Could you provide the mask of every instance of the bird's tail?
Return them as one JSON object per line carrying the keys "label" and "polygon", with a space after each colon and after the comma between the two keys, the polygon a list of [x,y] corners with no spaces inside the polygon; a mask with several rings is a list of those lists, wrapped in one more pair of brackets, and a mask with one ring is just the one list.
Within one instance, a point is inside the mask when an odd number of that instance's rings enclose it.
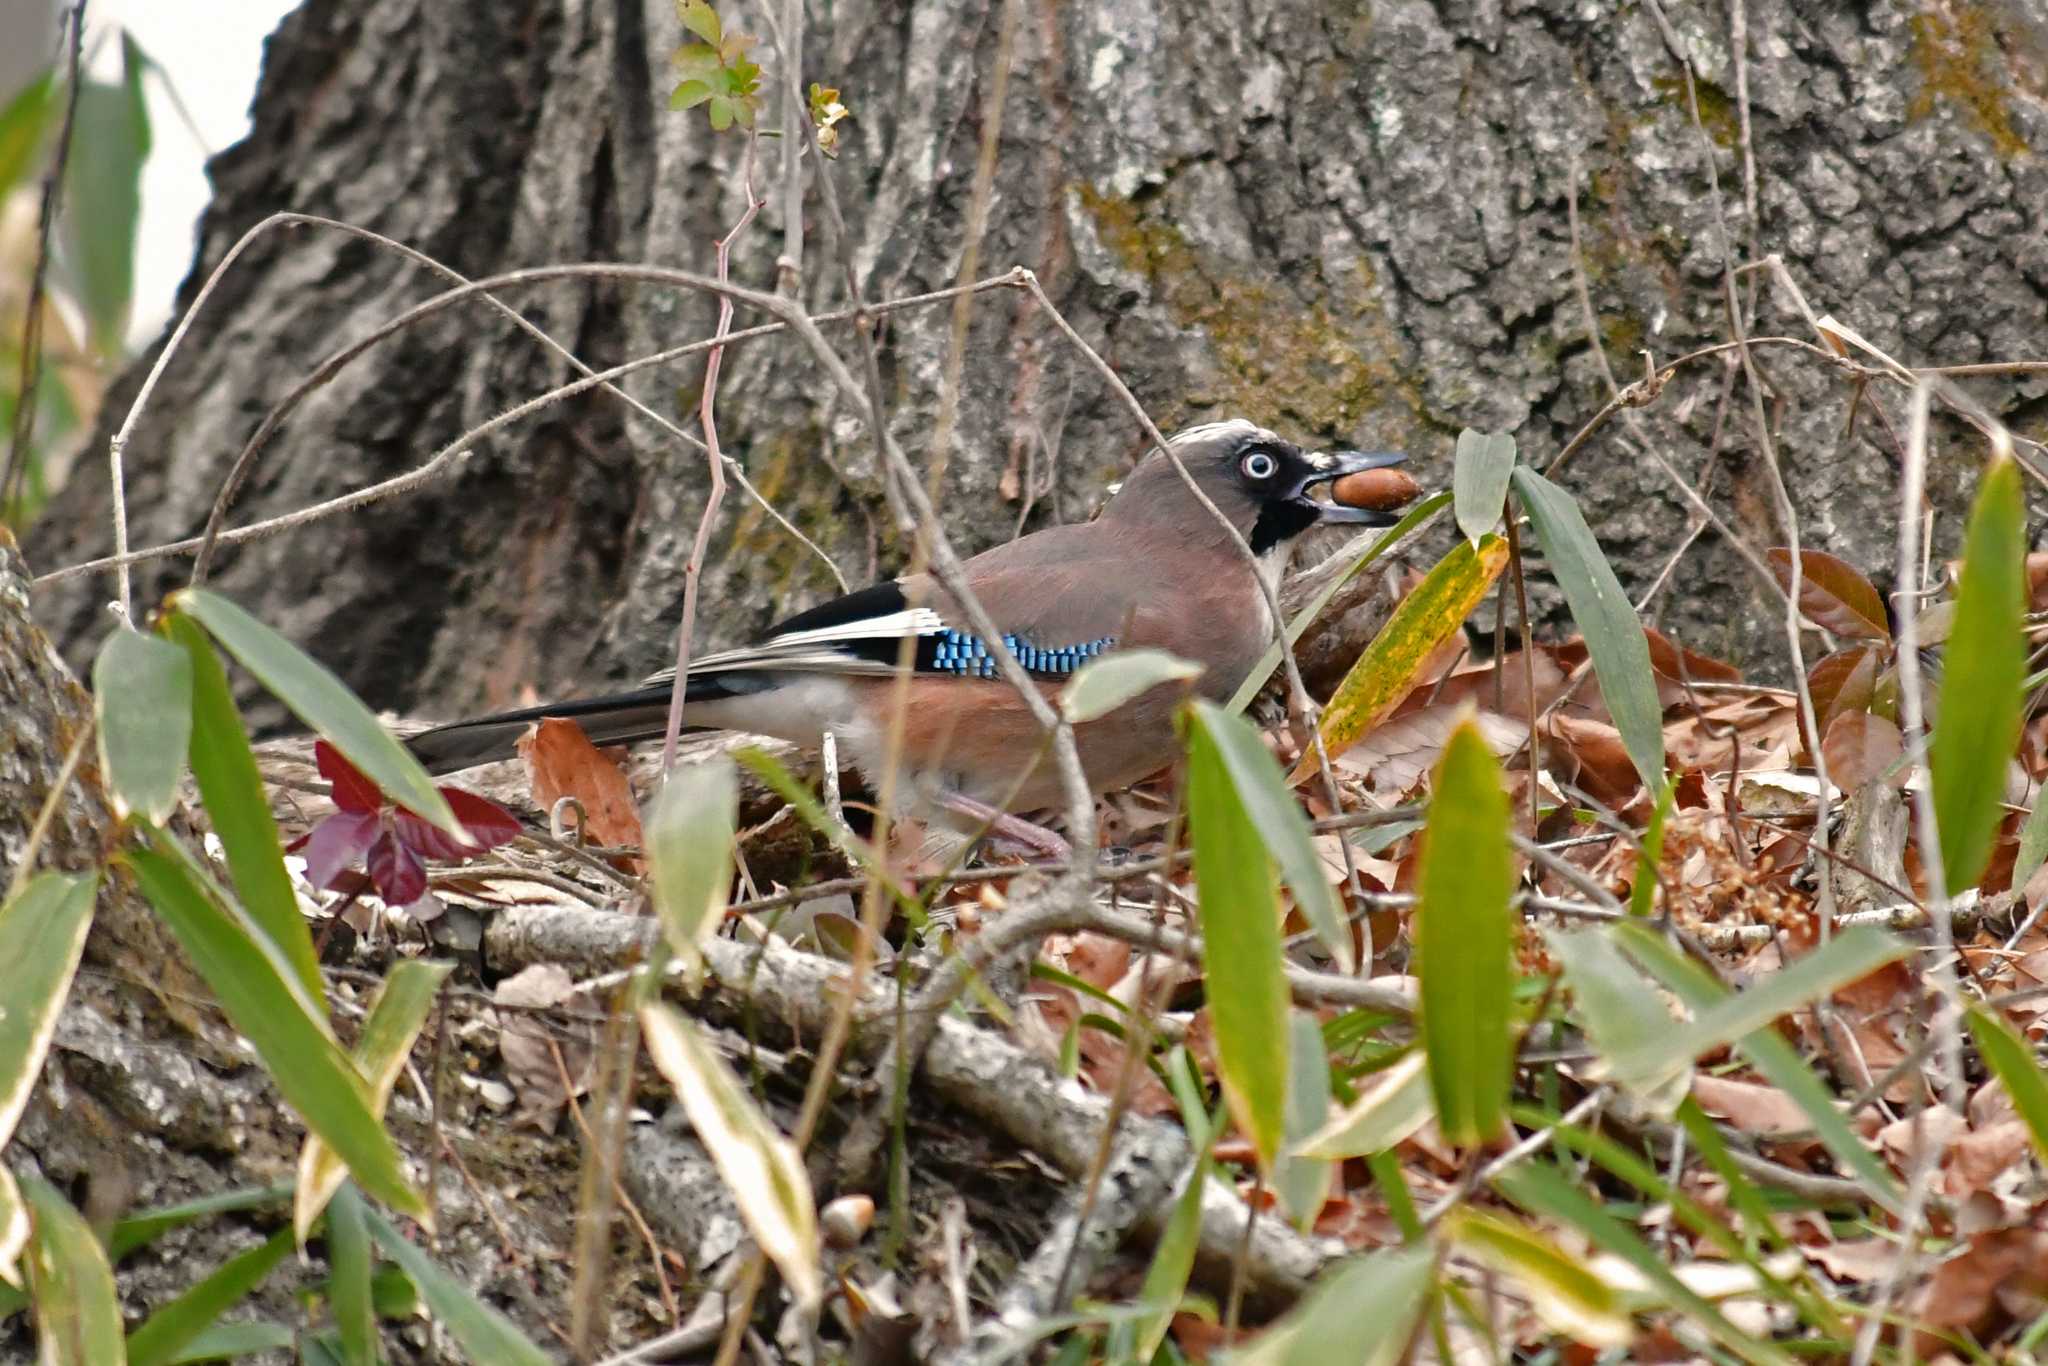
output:
{"label": "bird's tail", "polygon": [[[614,745],[662,737],[665,732],[672,686],[664,681],[619,693],[528,707],[435,727],[406,739],[405,744],[431,773],[440,774],[514,757],[518,740],[532,723],[548,718],[574,719],[596,745]],[[685,707],[758,691],[761,681],[744,673],[714,673],[689,677],[685,698]],[[686,724],[684,730],[703,729]]]}

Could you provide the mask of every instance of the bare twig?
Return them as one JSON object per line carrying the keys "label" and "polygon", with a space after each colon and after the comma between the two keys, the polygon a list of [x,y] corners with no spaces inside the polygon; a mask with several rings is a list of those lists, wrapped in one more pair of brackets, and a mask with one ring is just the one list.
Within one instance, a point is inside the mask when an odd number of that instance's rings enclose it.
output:
{"label": "bare twig", "polygon": [[[212,552],[230,508],[272,435],[304,398],[330,381],[343,366],[381,341],[449,305],[470,298],[475,290],[463,288],[428,300],[329,356],[264,416],[231,467],[212,505],[192,574],[192,583],[202,583],[209,572]],[[244,243],[270,229],[289,226],[317,227],[354,236],[431,271],[461,288],[473,282],[433,257],[367,228],[314,215],[280,212],[245,232]],[[722,463],[742,489],[781,528],[823,561],[843,592],[849,585],[833,560],[755,488],[737,461],[727,456]],[[489,292],[478,296],[499,314],[567,362],[583,377],[593,374],[592,367],[517,310]],[[606,382],[602,388],[683,445],[702,452],[704,444],[661,413],[615,385]],[[209,279],[208,289],[240,251],[239,243]],[[696,344],[697,349],[710,349],[720,344],[716,338]],[[762,329],[750,329],[741,335],[762,335]]]}
{"label": "bare twig", "polygon": [[[1690,116],[1708,179],[1708,201],[1721,248],[1724,304],[1733,341],[1747,381],[1756,439],[1768,472],[1775,509],[1786,540],[1789,580],[1783,596],[1784,627],[1800,714],[1809,733],[1820,739],[1817,717],[1806,675],[1799,601],[1803,574],[1798,516],[1785,480],[1775,438],[1764,408],[1764,384],[1750,345],[1736,284],[1735,249],[1722,208],[1720,182],[1713,141],[1703,126],[1692,64],[1657,0],[1649,0],[1649,8],[1684,79]],[[1816,742],[1811,757],[1818,778],[1816,836],[1819,848],[1827,849],[1830,787],[1823,748]],[[1823,858],[1816,866],[1821,939],[1829,938],[1834,910],[1832,866]],[[1752,160],[1748,201],[1753,231],[1755,207]],[[1748,110],[1745,103],[1743,117],[1746,134]]]}
{"label": "bare twig", "polygon": [[[707,358],[699,410],[710,481],[710,486],[684,570],[685,580],[674,677],[672,681],[662,754],[663,778],[672,770],[686,695],[699,584],[710,535],[725,493],[724,467],[715,420],[715,402],[725,340],[730,332],[734,308],[731,296],[721,295],[714,344]],[[730,245],[751,224],[765,202],[754,188],[757,138],[750,132],[746,140],[745,167],[742,182],[747,205],[739,219],[716,243],[716,278],[721,285],[730,280]]]}
{"label": "bare twig", "polygon": [[[1915,385],[1911,402],[1898,525],[1896,665],[1900,684],[1900,719],[1904,743],[1910,753],[1924,742],[1925,708],[1918,653],[1918,602],[1913,587],[1920,579],[1919,533],[1924,490],[1932,380]],[[1959,1015],[1961,1003],[1953,968],[1954,941],[1946,878],[1930,786],[1922,785],[1913,795],[1920,856],[1928,892],[1927,909],[1935,929],[1937,954],[1930,973],[1942,1002],[1927,1026],[1938,1056],[1942,1089],[1948,1105],[1960,1114],[1965,1097]],[[1917,1247],[1941,1147],[1928,1136],[1917,1134],[1899,1235],[1899,1250],[1878,1290],[1875,1305],[1859,1333],[1852,1359],[1854,1366],[1867,1366],[1878,1345],[1878,1335],[1892,1303],[1921,1263]]]}

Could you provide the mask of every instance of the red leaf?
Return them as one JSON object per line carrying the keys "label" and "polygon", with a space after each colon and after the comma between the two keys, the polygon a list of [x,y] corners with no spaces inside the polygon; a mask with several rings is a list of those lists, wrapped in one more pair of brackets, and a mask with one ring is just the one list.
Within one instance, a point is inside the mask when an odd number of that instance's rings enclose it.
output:
{"label": "red leaf", "polygon": [[439,787],[440,791],[473,843],[466,846],[405,807],[398,809],[395,825],[399,838],[422,858],[461,861],[514,839],[522,829],[516,817],[502,806],[478,795],[454,787]]}
{"label": "red leaf", "polygon": [[333,800],[339,809],[351,812],[377,812],[384,804],[383,793],[339,751],[322,738],[315,745],[316,763],[319,773],[331,783]]}
{"label": "red leaf", "polygon": [[405,808],[399,808],[395,814],[393,826],[397,839],[420,858],[450,861],[461,861],[478,850],[457,842],[453,837]]}
{"label": "red leaf", "polygon": [[427,890],[426,872],[420,858],[391,831],[385,830],[369,847],[367,861],[369,874],[381,897],[389,907],[403,908],[419,900]]}
{"label": "red leaf", "polygon": [[339,874],[348,868],[367,851],[380,832],[380,822],[375,811],[340,810],[321,820],[294,848],[304,845],[308,879],[315,888],[328,889]]}
{"label": "red leaf", "polygon": [[455,787],[439,787],[439,791],[446,800],[476,847],[471,853],[496,847],[509,842],[523,832],[518,819],[506,808],[482,796]]}
{"label": "red leaf", "polygon": [[[1888,641],[1891,637],[1886,613],[1876,588],[1854,568],[1838,558],[1815,550],[1802,550],[1799,608],[1809,620],[1839,637]],[[1779,583],[1789,590],[1791,561],[1788,551],[1775,547],[1766,553]]]}

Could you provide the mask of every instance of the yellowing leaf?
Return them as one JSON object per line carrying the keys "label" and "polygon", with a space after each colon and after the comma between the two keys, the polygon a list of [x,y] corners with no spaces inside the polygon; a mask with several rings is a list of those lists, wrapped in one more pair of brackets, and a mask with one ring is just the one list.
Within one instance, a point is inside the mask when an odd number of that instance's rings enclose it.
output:
{"label": "yellowing leaf", "polygon": [[1370,1088],[1340,1114],[1330,1119],[1320,1130],[1303,1138],[1295,1150],[1304,1155],[1341,1159],[1386,1151],[1419,1131],[1434,1114],[1424,1055],[1418,1049],[1379,1074]]}
{"label": "yellowing leaf", "polygon": [[723,1177],[751,1233],[802,1304],[816,1307],[823,1293],[816,1206],[805,1167],[794,1146],[765,1117],[727,1065],[702,1039],[692,1021],[671,1007],[656,1001],[642,1008],[640,1018],[651,1057],[676,1092],[693,1127]]}
{"label": "yellowing leaf", "polygon": [[1451,1239],[1465,1254],[1513,1279],[1526,1292],[1539,1317],[1554,1330],[1590,1346],[1605,1348],[1626,1347],[1635,1337],[1631,1318],[1612,1287],[1541,1233],[1516,1221],[1471,1209],[1454,1210],[1446,1228]]}
{"label": "yellowing leaf", "polygon": [[[1337,688],[1318,726],[1325,750],[1332,758],[1370,731],[1395,708],[1415,685],[1417,671],[1444,640],[1457,631],[1505,567],[1508,553],[1505,540],[1489,534],[1476,542],[1462,542],[1443,558],[1401,603]],[[1296,785],[1319,771],[1313,747],[1288,777]]]}

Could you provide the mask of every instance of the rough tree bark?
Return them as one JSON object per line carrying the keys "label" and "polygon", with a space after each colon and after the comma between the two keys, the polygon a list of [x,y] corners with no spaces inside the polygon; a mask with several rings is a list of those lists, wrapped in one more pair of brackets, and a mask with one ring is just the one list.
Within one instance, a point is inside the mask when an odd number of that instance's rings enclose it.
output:
{"label": "rough tree bark", "polygon": [[[1748,219],[1730,7],[1663,5],[1700,75],[1701,139],[1651,5],[1308,1],[1026,5],[1003,122],[985,264],[1027,263],[1164,424],[1237,412],[1310,439],[1405,448],[1437,479],[1461,425],[1511,429],[1537,458],[1554,451],[1607,397],[1574,290],[1567,208],[1572,158],[1581,162],[1582,253],[1604,354],[1621,377],[1726,335],[1708,152],[1737,255],[1781,251],[1814,300],[1913,364],[2038,356],[2048,335],[2048,26],[2026,2],[1752,0],[1745,21],[1758,221]],[[380,230],[473,275],[587,259],[708,268],[713,240],[741,212],[743,140],[664,109],[678,26],[669,0],[483,7],[311,0],[272,39],[251,139],[220,157],[191,291],[243,230],[279,208],[321,213]],[[584,395],[483,444],[456,475],[421,493],[231,553],[221,582],[258,613],[313,646],[376,704],[432,713],[636,674],[669,658],[705,462],[599,396]],[[853,220],[852,260],[871,299],[946,286],[957,268],[1000,5],[876,0],[813,14],[804,77],[840,86],[855,113],[833,172]],[[356,240],[296,230],[256,246],[199,319],[129,449],[130,496],[138,545],[193,534],[229,462],[267,408],[320,357],[439,287],[424,272]],[[413,466],[465,428],[568,377],[566,367],[477,303],[381,346],[326,387],[285,427],[237,509],[237,522],[296,508]],[[975,547],[1087,510],[1138,448],[1133,422],[1017,294],[980,301],[946,503],[960,537]],[[780,338],[739,348],[721,384],[722,435],[756,482],[858,582],[899,563],[865,437],[799,344]],[[1884,576],[1894,511],[1896,445],[1867,411],[1844,439],[1847,387],[1807,362],[1775,356],[1765,366],[1806,538]],[[1646,418],[1646,432],[1756,544],[1781,540],[1741,386],[1722,416],[1723,369],[1705,364],[1681,374]],[[830,588],[824,568],[742,499],[730,498],[707,571],[702,639],[727,643]],[[660,289],[574,282],[519,290],[517,305],[595,365],[708,334],[712,302]],[[1624,576],[1640,587],[1685,531],[1684,506],[1618,423],[1567,472]],[[1711,532],[1689,557],[1664,619],[1697,647],[1758,660],[1775,651],[1778,612]],[[892,422],[914,451],[932,423],[949,326],[943,307],[894,317],[880,335]],[[29,556],[45,572],[108,549],[107,482],[95,457],[35,530]],[[37,610],[76,659],[102,634],[109,578],[40,589]],[[2045,434],[2048,383],[1984,380],[1980,392],[2024,433]],[[768,286],[782,236],[777,194],[735,256],[735,278]],[[845,299],[813,193],[804,295],[818,309]],[[699,366],[640,375],[635,393],[678,416],[693,411]],[[1944,442],[1934,467],[1938,506],[1958,507],[1981,451]],[[1766,287],[1756,331],[1803,332]],[[141,574],[144,602],[186,571],[177,560]]]}
{"label": "rough tree bark", "polygon": [[[2048,341],[2048,24],[2027,0],[1749,0],[1744,28],[1756,215],[1748,211],[1733,17],[1742,4],[1662,2],[1700,77],[1701,138],[1651,4],[1327,0],[1026,5],[998,150],[986,269],[1028,264],[1164,424],[1239,413],[1309,439],[1411,450],[1425,479],[1442,481],[1459,427],[1508,428],[1543,459],[1607,398],[1576,294],[1567,204],[1578,159],[1581,250],[1602,353],[1621,377],[1725,336],[1711,159],[1737,256],[1780,251],[1813,300],[1910,363],[2042,356]],[[469,274],[598,259],[707,269],[713,240],[741,213],[743,141],[664,110],[678,28],[671,0],[446,5],[414,0],[309,0],[272,39],[250,140],[221,156],[187,298],[245,229],[283,208],[332,216],[390,235]],[[484,443],[454,476],[418,494],[230,553],[221,582],[250,608],[312,647],[375,704],[429,714],[642,673],[669,658],[705,462],[593,394]],[[855,111],[833,172],[852,219],[851,257],[869,299],[944,287],[957,269],[1001,7],[986,0],[848,0],[812,14],[804,78],[840,87]],[[176,956],[115,886],[58,1056],[91,1124],[43,1097],[22,1139],[59,1178],[132,1168],[138,1199],[205,1186],[209,1165],[280,1172],[292,1150],[260,1088],[230,1080],[235,1046],[179,1005],[190,983],[172,976],[142,1005],[126,985]],[[229,464],[268,408],[320,359],[440,287],[424,272],[357,240],[297,230],[258,243],[199,317],[129,447],[129,498],[138,546],[194,534]],[[470,426],[569,377],[567,367],[476,303],[382,345],[318,393],[282,431],[237,508],[237,522],[285,512],[410,468]],[[971,547],[1086,512],[1139,448],[1133,422],[1021,297],[999,292],[978,302],[946,510]],[[799,345],[781,338],[738,348],[721,384],[721,434],[757,484],[858,582],[898,563],[867,441]],[[1885,578],[1896,494],[1894,442],[1866,412],[1845,438],[1846,389],[1811,363],[1764,357],[1805,538]],[[20,572],[0,567],[0,875],[7,871],[85,701],[22,622]],[[1723,414],[1724,369],[1681,373],[1642,428],[1753,542],[1777,541],[1766,472],[1740,401]],[[700,640],[726,643],[829,590],[819,563],[735,496],[708,563]],[[574,281],[508,296],[591,364],[611,363],[709,333],[711,301],[656,289]],[[1575,459],[1566,476],[1631,586],[1643,585],[1689,524],[1681,502],[1619,424]],[[1696,647],[1760,661],[1777,654],[1778,610],[1711,532],[1687,559],[1664,620]],[[154,352],[118,383],[90,456],[29,539],[28,561],[47,572],[110,548],[104,445]],[[943,308],[893,316],[879,334],[892,423],[914,452],[934,419],[949,324]],[[79,666],[105,634],[109,576],[40,588],[33,610]],[[212,1224],[161,1251],[158,1280],[123,1283],[154,1307],[250,1231]],[[2048,381],[1972,381],[2023,435],[2048,437]],[[106,824],[88,774],[47,849],[90,862]],[[735,278],[767,287],[784,228],[775,194],[735,256]],[[813,192],[804,297],[819,310],[846,299]],[[473,1284],[500,1272],[488,1225],[470,1208],[446,1251]],[[666,412],[692,413],[700,366],[639,375],[633,392]],[[1935,502],[1960,507],[1980,450],[1945,439],[1936,452]],[[528,1306],[560,1303],[559,1265],[511,1273]],[[558,1143],[483,1173],[528,1193]],[[1756,331],[1801,333],[1799,319],[1766,287]],[[139,573],[143,606],[186,573],[177,560]],[[521,1230],[529,1247],[567,1246],[565,1228]],[[544,1222],[567,1205],[521,1199]]]}

